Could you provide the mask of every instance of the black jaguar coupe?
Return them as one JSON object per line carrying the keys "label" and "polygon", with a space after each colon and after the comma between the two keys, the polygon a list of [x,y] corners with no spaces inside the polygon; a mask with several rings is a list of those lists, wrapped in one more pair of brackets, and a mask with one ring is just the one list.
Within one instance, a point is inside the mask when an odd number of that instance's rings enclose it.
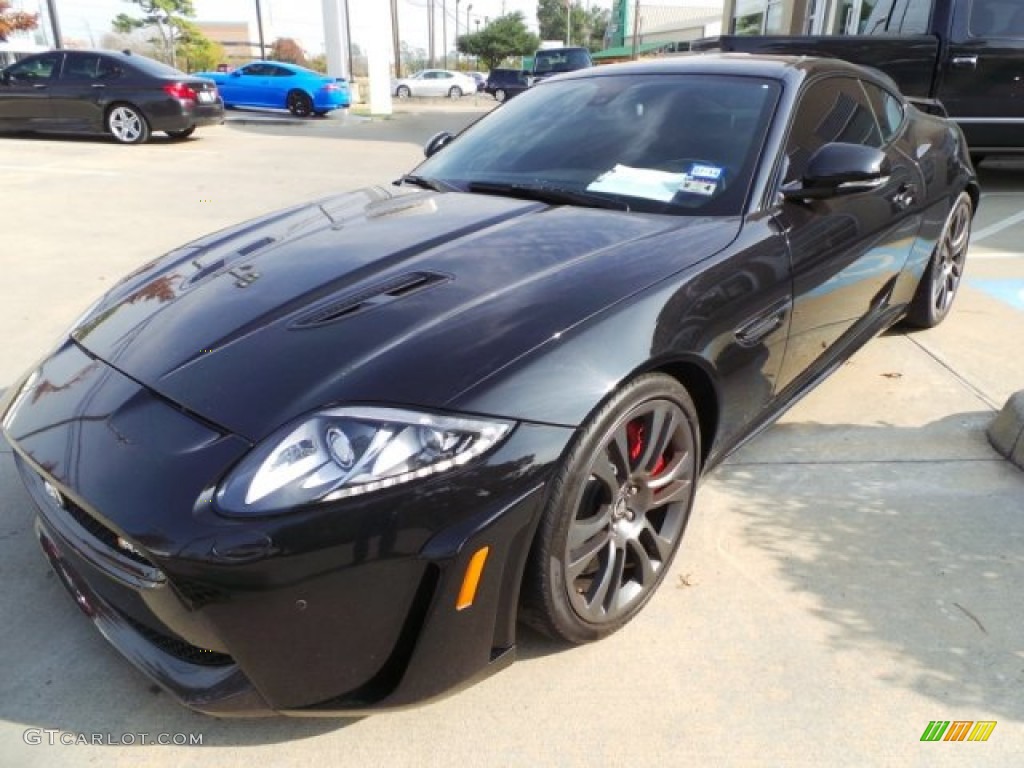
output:
{"label": "black jaguar coupe", "polygon": [[214,714],[338,714],[400,707],[440,695],[503,666],[514,657],[519,620],[569,644],[598,640],[635,618],[663,580],[685,531],[698,480],[874,336],[899,321],[928,328],[947,317],[962,274],[979,188],[957,125],[918,111],[881,74],[833,60],[708,55],[596,68],[547,80],[497,109],[462,134],[431,139],[424,163],[391,186],[342,194],[237,226],[181,247],[134,272],[98,302],[39,366],[10,388],[0,409],[3,431],[38,511],[37,536],[50,563],[84,612],[125,656],[188,706]]}

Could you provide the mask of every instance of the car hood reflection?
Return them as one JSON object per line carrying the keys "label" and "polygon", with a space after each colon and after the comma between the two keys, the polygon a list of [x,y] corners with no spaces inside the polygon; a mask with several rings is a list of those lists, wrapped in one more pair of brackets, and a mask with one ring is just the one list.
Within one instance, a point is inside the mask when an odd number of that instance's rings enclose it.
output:
{"label": "car hood reflection", "polygon": [[[256,441],[291,418],[333,402],[390,402],[436,407],[592,315],[717,252],[734,238],[738,230],[718,220],[552,206],[494,196],[425,192],[393,195],[376,187],[299,207],[207,237],[155,261],[118,285],[71,334],[87,351],[169,399],[239,435]],[[611,270],[618,279],[592,279]]]}

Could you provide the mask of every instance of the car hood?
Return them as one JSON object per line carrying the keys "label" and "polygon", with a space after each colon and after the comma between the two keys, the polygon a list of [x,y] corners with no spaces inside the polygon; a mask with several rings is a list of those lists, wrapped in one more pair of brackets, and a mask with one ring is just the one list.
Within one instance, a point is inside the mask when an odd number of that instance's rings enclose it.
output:
{"label": "car hood", "polygon": [[737,235],[740,220],[688,218],[547,205],[495,196],[424,192],[394,194],[375,187],[284,211],[201,239],[147,265],[115,287],[71,332],[85,350],[170,400],[212,422],[255,442],[302,413],[336,402],[387,402],[439,408],[479,381],[610,306],[720,250]]}

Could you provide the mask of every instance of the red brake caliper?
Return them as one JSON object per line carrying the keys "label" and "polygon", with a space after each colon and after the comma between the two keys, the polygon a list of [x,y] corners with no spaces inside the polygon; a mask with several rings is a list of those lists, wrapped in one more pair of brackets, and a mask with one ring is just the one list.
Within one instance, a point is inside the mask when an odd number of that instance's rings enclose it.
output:
{"label": "red brake caliper", "polygon": [[[645,429],[643,423],[639,420],[635,420],[627,424],[627,438],[629,455],[631,462],[636,462],[642,454],[644,449],[644,445]],[[658,459],[651,473],[652,476],[657,476],[664,468],[667,462],[664,453]]]}

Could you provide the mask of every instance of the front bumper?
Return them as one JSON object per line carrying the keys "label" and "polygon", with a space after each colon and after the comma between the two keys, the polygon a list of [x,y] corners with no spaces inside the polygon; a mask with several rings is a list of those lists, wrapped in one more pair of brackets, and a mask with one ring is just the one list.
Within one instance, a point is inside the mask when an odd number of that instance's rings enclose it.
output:
{"label": "front bumper", "polygon": [[[67,342],[11,395],[3,426],[25,483],[39,511],[37,534],[51,565],[95,625],[128,659],[191,708],[216,714],[343,714],[406,706],[446,693],[502,666],[513,658],[519,581],[540,510],[545,480],[572,432],[562,428],[522,424],[494,454],[454,475],[313,511],[244,521],[220,517],[208,501],[218,480],[251,446],[183,411]],[[456,610],[458,595],[470,558],[484,545],[490,549],[476,599],[468,609]]]}

